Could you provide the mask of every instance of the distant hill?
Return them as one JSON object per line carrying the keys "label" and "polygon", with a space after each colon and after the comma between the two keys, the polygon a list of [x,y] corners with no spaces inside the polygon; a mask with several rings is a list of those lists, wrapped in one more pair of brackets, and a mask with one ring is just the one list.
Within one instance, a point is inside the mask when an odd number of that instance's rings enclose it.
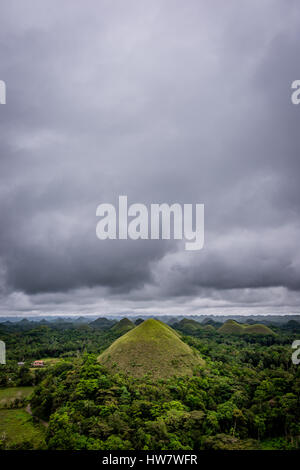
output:
{"label": "distant hill", "polygon": [[73,321],[74,324],[78,324],[80,323],[85,324],[89,323],[89,319],[85,317],[82,316],[77,318]]}
{"label": "distant hill", "polygon": [[174,323],[173,327],[187,334],[192,334],[198,331],[212,331],[210,332],[216,331],[214,327],[214,326],[209,323],[204,324],[194,320],[190,318],[184,318],[178,323]]}
{"label": "distant hill", "polygon": [[185,328],[189,328],[193,330],[197,330],[200,326],[201,327],[200,323],[196,321],[191,319],[192,318],[183,318],[178,324],[183,327]]}
{"label": "distant hill", "polygon": [[204,362],[200,355],[181,340],[179,334],[170,327],[158,320],[148,319],[116,340],[113,344],[98,357],[98,360],[111,370],[120,371],[135,377],[141,377],[148,373],[155,378],[167,378],[175,375],[179,376],[192,375],[195,367],[204,364]]}
{"label": "distant hill", "polygon": [[204,320],[202,322],[203,325],[209,324],[211,325],[215,323],[215,321],[209,317],[208,318],[204,318]]}
{"label": "distant hill", "polygon": [[286,324],[282,326],[283,329],[290,330],[292,332],[296,333],[300,332],[300,322],[293,320],[291,320],[286,323]]}
{"label": "distant hill", "polygon": [[268,335],[272,334],[273,335],[274,333],[270,328],[265,325],[261,324],[255,324],[251,325],[245,324],[240,324],[233,320],[227,320],[218,330],[219,333],[226,334],[257,334]]}
{"label": "distant hill", "polygon": [[181,329],[187,332],[192,332],[197,330],[201,328],[201,324],[198,322],[192,319],[187,318],[183,318],[180,322],[174,324],[173,326],[176,328]]}
{"label": "distant hill", "polygon": [[216,331],[213,325],[209,324],[207,324],[203,326],[203,329],[209,331]]}
{"label": "distant hill", "polygon": [[161,320],[162,321],[172,326],[173,324],[178,322],[180,319],[180,317],[174,317],[168,318],[165,320],[164,321],[164,317],[162,317]]}
{"label": "distant hill", "polygon": [[136,326],[137,326],[143,322],[145,320],[143,318],[139,318],[134,321],[134,322]]}
{"label": "distant hill", "polygon": [[118,323],[114,324],[111,328],[112,331],[117,332],[123,334],[127,332],[136,327],[136,326],[132,321],[127,318],[122,318]]}
{"label": "distant hill", "polygon": [[40,323],[35,322],[37,323],[35,323],[31,321],[27,320],[29,319],[24,318],[16,323],[20,329],[25,330],[29,330],[34,327],[38,324]]}
{"label": "distant hill", "polygon": [[[218,321],[220,320],[209,318],[210,317],[206,318],[201,322],[202,327],[203,326],[211,326],[215,329],[216,328],[220,328],[218,327],[222,326],[222,322]],[[210,329],[212,328],[208,328],[206,329]]]}
{"label": "distant hill", "polygon": [[101,317],[90,323],[89,324],[90,327],[100,329],[108,329],[112,327],[116,322],[114,320],[110,320],[106,318]]}

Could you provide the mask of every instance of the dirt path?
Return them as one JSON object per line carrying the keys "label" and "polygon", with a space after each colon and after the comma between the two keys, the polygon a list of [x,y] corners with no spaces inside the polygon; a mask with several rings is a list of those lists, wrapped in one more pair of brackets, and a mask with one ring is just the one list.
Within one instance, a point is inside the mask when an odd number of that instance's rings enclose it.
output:
{"label": "dirt path", "polygon": [[30,414],[32,416],[36,418],[44,427],[48,427],[49,425],[49,423],[33,415],[30,404],[28,404],[26,408],[26,412]]}

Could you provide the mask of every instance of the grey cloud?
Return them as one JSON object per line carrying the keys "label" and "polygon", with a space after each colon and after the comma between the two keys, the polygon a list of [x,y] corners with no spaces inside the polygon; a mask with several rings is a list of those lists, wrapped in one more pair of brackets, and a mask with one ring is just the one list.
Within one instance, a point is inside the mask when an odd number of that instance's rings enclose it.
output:
{"label": "grey cloud", "polygon": [[[2,3],[0,37],[0,79],[6,80],[8,93],[7,105],[0,107],[0,210],[1,220],[0,243],[2,312],[35,311],[99,312],[157,310],[174,312],[198,309],[264,309],[299,309],[300,271],[298,248],[300,231],[299,218],[299,109],[290,102],[290,83],[298,77],[300,7],[297,1],[240,1],[165,1],[88,1],[84,3],[49,1],[12,1]],[[169,242],[100,242],[95,236],[97,204],[116,201],[119,194],[127,194],[130,202],[205,203],[205,248],[198,254],[185,253],[181,244]]]}

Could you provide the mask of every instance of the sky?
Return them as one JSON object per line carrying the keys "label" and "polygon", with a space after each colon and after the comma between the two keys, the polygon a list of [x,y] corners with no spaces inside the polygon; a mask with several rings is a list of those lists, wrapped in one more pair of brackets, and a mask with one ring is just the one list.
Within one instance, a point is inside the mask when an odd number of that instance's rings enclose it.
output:
{"label": "sky", "polygon": [[[0,107],[0,315],[43,315],[184,314],[300,314],[300,184],[300,107],[291,103],[291,83],[300,78],[300,3],[296,0],[186,0],[84,0],[2,0],[0,8],[0,78],[7,86],[6,104]],[[99,240],[96,236],[96,207],[102,203],[117,204],[119,195],[127,195],[129,203],[197,203],[205,205],[205,243],[201,251],[188,252],[179,240]]]}

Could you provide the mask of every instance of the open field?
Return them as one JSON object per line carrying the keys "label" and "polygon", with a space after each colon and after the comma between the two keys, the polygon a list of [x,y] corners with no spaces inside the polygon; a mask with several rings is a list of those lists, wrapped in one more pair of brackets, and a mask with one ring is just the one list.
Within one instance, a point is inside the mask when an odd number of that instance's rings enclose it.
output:
{"label": "open field", "polygon": [[22,448],[27,445],[25,443],[30,441],[31,445],[29,448],[40,448],[44,440],[44,429],[42,425],[34,423],[31,416],[23,409],[12,409],[6,410],[2,409],[0,412],[0,441],[7,443],[11,447],[15,445],[17,446],[23,443]]}
{"label": "open field", "polygon": [[0,388],[0,410],[5,405],[13,401],[18,398],[20,398],[19,399],[28,397],[33,391],[34,387],[30,386],[25,386],[27,387],[14,387]]}

